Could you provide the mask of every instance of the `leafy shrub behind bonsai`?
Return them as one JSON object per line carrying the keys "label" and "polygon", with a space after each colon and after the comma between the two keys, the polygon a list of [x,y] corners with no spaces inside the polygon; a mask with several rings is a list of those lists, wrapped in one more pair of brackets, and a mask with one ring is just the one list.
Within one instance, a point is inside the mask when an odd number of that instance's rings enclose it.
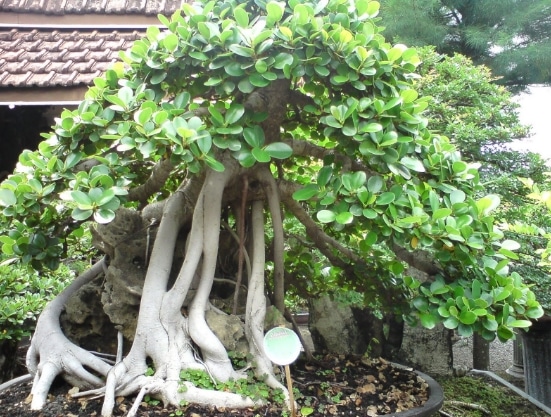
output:
{"label": "leafy shrub behind bonsai", "polygon": [[40,272],[32,271],[23,265],[0,263],[0,341],[7,339],[19,340],[33,332],[37,318],[47,303],[65,288],[74,278],[74,272],[67,266],[62,264],[56,271]]}

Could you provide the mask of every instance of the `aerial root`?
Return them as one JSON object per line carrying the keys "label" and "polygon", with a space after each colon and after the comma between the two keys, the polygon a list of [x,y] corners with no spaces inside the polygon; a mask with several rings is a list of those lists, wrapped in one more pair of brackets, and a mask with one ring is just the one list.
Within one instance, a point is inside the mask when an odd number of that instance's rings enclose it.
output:
{"label": "aerial root", "polygon": [[236,408],[258,407],[266,404],[262,401],[255,401],[248,397],[235,393],[218,391],[200,388],[197,387],[190,382],[166,381],[157,379],[142,386],[126,417],[135,417],[136,414],[145,396],[151,394],[162,400],[165,406],[170,405],[178,407],[183,403],[192,403],[206,406]]}
{"label": "aerial root", "polygon": [[135,416],[142,401],[145,395],[152,393],[157,393],[161,390],[163,382],[161,381],[155,381],[143,386],[138,393],[136,398],[132,406],[127,415],[127,417],[133,417]]}

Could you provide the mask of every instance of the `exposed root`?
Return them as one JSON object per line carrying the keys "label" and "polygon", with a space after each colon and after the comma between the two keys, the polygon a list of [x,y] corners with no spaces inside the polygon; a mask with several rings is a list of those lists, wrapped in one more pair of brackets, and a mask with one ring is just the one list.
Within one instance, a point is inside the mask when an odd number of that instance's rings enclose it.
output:
{"label": "exposed root", "polygon": [[[97,388],[78,395],[104,395],[102,417],[112,417],[116,396],[138,395],[128,415],[135,416],[144,396],[151,395],[162,400],[167,405],[179,406],[182,401],[204,405],[239,408],[259,406],[263,403],[236,393],[198,388],[190,381],[180,381],[180,371],[188,369],[203,369],[216,381],[224,382],[246,376],[242,373],[234,370],[225,347],[206,323],[205,311],[211,308],[209,301],[218,257],[224,191],[239,168],[234,161],[228,162],[224,173],[209,171],[205,178],[196,202],[183,263],[172,287],[168,286],[179,233],[189,213],[184,213],[183,207],[189,205],[183,188],[172,195],[164,206],[148,265],[133,344],[126,357],[122,358],[122,341],[120,335],[115,364],[109,357],[110,364],[73,344],[62,334],[59,324],[59,316],[68,297],[84,284],[102,272],[103,263],[99,263],[77,280],[49,305],[41,317],[28,357],[28,365],[35,378],[32,409],[42,408],[51,384],[56,375],[63,374],[69,382],[82,388]],[[260,200],[252,202],[252,247],[242,255],[247,263],[249,279],[245,318],[245,331],[256,375],[273,388],[281,389],[289,402],[288,391],[275,376],[273,368],[263,349],[264,325],[266,302],[264,283],[265,279],[264,202]],[[277,188],[268,169],[260,176],[270,190],[269,203],[274,235],[282,236],[282,226]],[[186,316],[180,311],[193,289]],[[151,360],[155,371],[153,377],[145,375]],[[277,273],[282,275],[282,262],[277,260]],[[283,252],[278,244],[275,253],[281,259]],[[278,278],[279,293],[283,282]]]}
{"label": "exposed root", "polygon": [[[103,381],[98,375],[105,376],[110,369],[110,365],[98,357],[74,344],[65,337],[60,326],[59,317],[69,297],[85,284],[93,280],[103,271],[104,261],[102,260],[76,279],[57,297],[48,304],[39,318],[36,330],[27,353],[27,367],[34,379],[31,392],[32,398],[31,409],[38,410],[42,408],[46,401],[47,395],[54,380],[60,374],[73,385],[80,387],[98,387],[103,385]],[[91,373],[88,368],[96,373]]]}
{"label": "exposed root", "polygon": [[249,342],[249,351],[253,355],[256,375],[260,377],[264,376],[266,384],[273,388],[282,390],[286,397],[287,402],[289,402],[289,394],[287,390],[277,379],[274,374],[271,362],[267,357],[264,351],[263,345],[264,329],[264,321],[266,309],[266,302],[264,286],[265,251],[263,207],[262,201],[254,201],[252,208],[253,252],[252,270],[249,287],[246,310],[245,330],[247,338]]}

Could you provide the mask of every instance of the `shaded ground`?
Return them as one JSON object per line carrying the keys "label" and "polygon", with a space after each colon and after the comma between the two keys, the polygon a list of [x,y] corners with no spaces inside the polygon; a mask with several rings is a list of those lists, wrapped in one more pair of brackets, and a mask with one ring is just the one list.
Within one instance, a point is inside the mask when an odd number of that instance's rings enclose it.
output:
{"label": "shaded ground", "polygon": [[[337,415],[342,416],[372,416],[383,415],[422,405],[428,397],[427,384],[412,372],[394,367],[384,360],[366,358],[325,356],[320,358],[316,363],[306,363],[300,360],[290,368],[294,386],[300,393],[295,396],[302,415],[321,416]],[[55,386],[44,409],[39,412],[29,410],[29,402],[30,382],[9,388],[0,394],[0,412],[1,416],[20,417],[47,417],[100,416],[102,400],[73,399],[67,391],[71,388],[62,382]],[[210,416],[214,417],[245,416],[254,416],[281,417],[283,411],[279,406],[271,405],[255,410],[212,409],[194,406],[185,406],[180,409],[166,409],[152,401],[142,403],[138,416]],[[116,407],[115,416],[123,416],[132,406],[132,400],[120,398]]]}

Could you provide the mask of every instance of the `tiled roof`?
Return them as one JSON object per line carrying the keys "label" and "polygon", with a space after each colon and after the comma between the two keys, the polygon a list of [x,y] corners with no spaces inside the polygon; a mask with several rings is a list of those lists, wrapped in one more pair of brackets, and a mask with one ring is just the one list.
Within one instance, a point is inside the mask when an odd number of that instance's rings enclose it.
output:
{"label": "tiled roof", "polygon": [[103,14],[124,14],[155,15],[159,14],[171,15],[181,4],[183,0],[0,0],[0,12],[25,13],[30,13],[60,15]]}
{"label": "tiled roof", "polygon": [[118,61],[119,51],[129,48],[133,41],[144,36],[143,31],[131,30],[94,30],[90,29],[68,30],[51,30],[23,29],[0,29],[0,88],[13,87],[66,87],[84,85],[90,85],[95,77],[103,73],[113,61]]}

